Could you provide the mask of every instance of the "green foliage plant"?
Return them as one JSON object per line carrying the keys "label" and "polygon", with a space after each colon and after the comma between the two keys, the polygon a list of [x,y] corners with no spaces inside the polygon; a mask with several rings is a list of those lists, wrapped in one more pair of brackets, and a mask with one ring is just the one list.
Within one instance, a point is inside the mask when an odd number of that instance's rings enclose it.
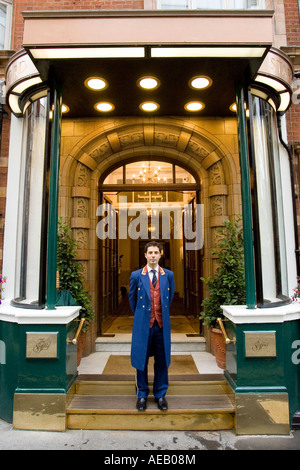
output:
{"label": "green foliage plant", "polygon": [[88,292],[84,287],[84,277],[82,273],[82,266],[77,260],[77,252],[78,246],[76,241],[72,236],[71,230],[67,223],[61,218],[58,218],[58,225],[57,248],[57,268],[59,272],[59,289],[69,291],[76,303],[81,307],[79,319],[84,318],[86,319],[82,331],[86,331],[87,326],[93,321],[95,317],[93,309],[91,297]]}
{"label": "green foliage plant", "polygon": [[221,305],[244,305],[246,301],[245,276],[244,265],[244,254],[243,233],[241,221],[241,217],[234,221],[226,220],[223,227],[216,229],[221,236],[218,247],[211,253],[218,256],[218,267],[217,271],[213,277],[200,278],[208,287],[209,291],[209,296],[203,300],[202,305],[205,309],[200,314],[200,319],[202,319],[204,324],[210,327],[217,327],[217,318],[223,318]]}

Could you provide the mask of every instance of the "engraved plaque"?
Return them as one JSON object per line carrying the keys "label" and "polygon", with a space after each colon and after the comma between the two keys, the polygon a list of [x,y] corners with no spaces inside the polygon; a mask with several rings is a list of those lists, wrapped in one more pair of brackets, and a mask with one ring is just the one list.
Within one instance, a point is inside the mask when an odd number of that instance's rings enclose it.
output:
{"label": "engraved plaque", "polygon": [[57,358],[57,344],[58,332],[54,332],[36,333],[26,332],[26,358]]}
{"label": "engraved plaque", "polygon": [[254,332],[244,332],[245,336],[245,353],[246,357],[276,357],[276,331],[256,331]]}

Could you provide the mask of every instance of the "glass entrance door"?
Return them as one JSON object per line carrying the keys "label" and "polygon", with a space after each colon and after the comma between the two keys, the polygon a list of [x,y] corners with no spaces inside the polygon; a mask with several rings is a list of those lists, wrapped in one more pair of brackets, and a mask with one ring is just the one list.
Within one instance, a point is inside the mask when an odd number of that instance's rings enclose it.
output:
{"label": "glass entrance door", "polygon": [[109,323],[109,317],[115,314],[128,315],[132,314],[125,301],[128,291],[131,272],[141,268],[145,265],[144,249],[145,244],[152,240],[160,242],[162,249],[161,267],[174,271],[176,290],[174,311],[188,314],[198,318],[202,299],[200,277],[202,272],[201,265],[202,261],[201,250],[192,250],[186,249],[187,243],[184,212],[186,206],[192,205],[191,230],[195,232],[196,220],[196,204],[199,197],[199,191],[189,190],[187,186],[185,191],[166,191],[164,186],[153,188],[149,191],[135,189],[128,191],[123,187],[110,186],[107,191],[101,193],[101,200],[103,205],[101,222],[104,233],[100,236],[99,291],[100,312],[99,324]]}

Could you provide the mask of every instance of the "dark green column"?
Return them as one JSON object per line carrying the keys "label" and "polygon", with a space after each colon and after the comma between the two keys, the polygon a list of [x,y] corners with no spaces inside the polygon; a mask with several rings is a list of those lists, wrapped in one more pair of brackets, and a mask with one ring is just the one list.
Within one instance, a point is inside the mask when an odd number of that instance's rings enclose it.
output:
{"label": "dark green column", "polygon": [[251,195],[248,150],[248,146],[246,124],[246,118],[244,104],[244,91],[242,86],[238,86],[236,90],[237,116],[238,124],[239,146],[239,153],[241,176],[242,205],[243,213],[244,248],[245,270],[246,292],[246,303],[247,307],[252,309],[255,308],[256,302],[255,279],[254,257],[253,236],[252,216]]}
{"label": "dark green column", "polygon": [[54,97],[54,104],[52,129],[51,150],[50,173],[49,202],[48,231],[47,273],[46,309],[55,309],[56,297],[56,281],[57,259],[57,237],[58,215],[58,201],[59,179],[60,152],[61,134],[61,123],[62,93],[61,86],[56,85]]}

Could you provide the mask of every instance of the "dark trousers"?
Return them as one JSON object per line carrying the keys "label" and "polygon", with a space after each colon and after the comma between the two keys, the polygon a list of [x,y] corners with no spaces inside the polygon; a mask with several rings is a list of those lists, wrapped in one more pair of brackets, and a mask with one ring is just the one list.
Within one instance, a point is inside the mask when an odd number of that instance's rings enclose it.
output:
{"label": "dark trousers", "polygon": [[168,388],[168,368],[166,364],[163,337],[163,328],[160,328],[156,320],[153,326],[149,331],[149,335],[147,352],[144,371],[137,369],[137,392],[138,398],[147,398],[149,393],[148,382],[148,362],[150,353],[154,355],[154,376],[153,393],[156,398],[164,397]]}

